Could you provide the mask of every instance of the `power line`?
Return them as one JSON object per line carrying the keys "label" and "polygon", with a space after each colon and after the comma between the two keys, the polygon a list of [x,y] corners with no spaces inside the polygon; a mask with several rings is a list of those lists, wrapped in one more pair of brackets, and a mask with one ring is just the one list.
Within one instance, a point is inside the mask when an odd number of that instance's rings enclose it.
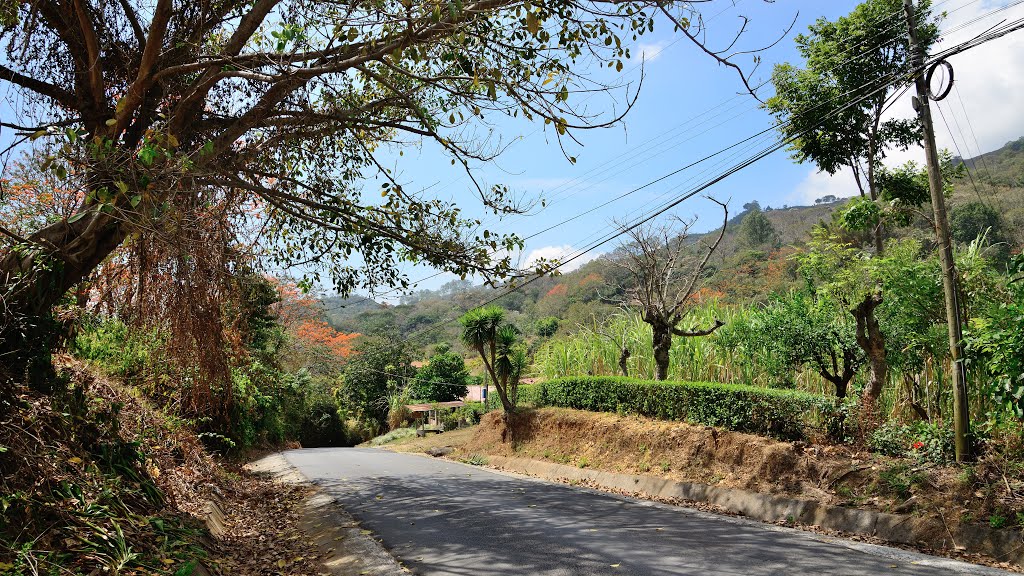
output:
{"label": "power line", "polygon": [[[873,27],[891,20],[895,21],[893,24],[850,46],[845,47],[845,54],[848,55],[852,53],[861,46],[897,28],[902,26],[902,12],[898,11],[880,18],[872,24]],[[861,53],[837,63],[831,68],[824,72],[827,73],[851,62],[871,56],[866,53]],[[694,117],[686,122],[690,122],[714,110],[722,105],[722,104]],[[880,47],[888,46],[890,44],[902,42],[903,38],[897,38],[891,42],[881,45]],[[716,127],[720,126],[740,116],[744,113],[730,117],[730,119],[715,126]],[[555,188],[555,190],[574,182],[579,182],[579,178]],[[620,165],[627,161],[628,158],[618,162],[612,167]],[[677,129],[682,125],[680,125],[662,134],[666,134]],[[724,102],[727,103],[739,97],[738,95]],[[611,166],[600,171],[599,173],[607,172]],[[944,3],[950,0],[944,0],[938,4]],[[755,105],[749,111],[759,106]],[[700,133],[706,133],[708,129]],[[675,148],[678,144],[671,146]],[[601,182],[607,180],[607,178],[600,181]],[[619,155],[620,158],[625,155]],[[549,205],[553,204],[554,202],[549,203]]]}
{"label": "power line", "polygon": [[[780,141],[756,154],[722,174],[708,181],[702,185],[680,196],[663,207],[625,227],[621,227],[618,231],[612,233],[560,263],[558,267],[564,266],[606,243],[648,222],[717,183],[790,144],[797,136]],[[991,30],[975,38],[935,55],[923,64],[924,68],[951,55],[962,53],[972,48],[1001,37],[1024,27],[1024,18],[1005,26]],[[883,78],[883,83],[870,92],[857,98],[831,113],[835,114],[888,88],[892,82],[905,76],[898,74],[891,74],[887,80]],[[486,306],[538,280],[547,275],[537,275],[520,285],[510,285],[509,289],[479,305],[478,307]],[[451,318],[430,328],[413,333],[410,337],[418,336],[431,331],[451,321]],[[921,69],[913,69],[910,73],[918,73]]]}
{"label": "power line", "polygon": [[[980,202],[985,203],[978,188],[971,170],[967,165],[966,160],[967,159],[960,149],[959,145],[942,110],[941,102],[936,102],[936,108],[950,136],[958,155],[964,160],[965,169],[972,187],[976,193]],[[961,131],[961,138],[963,135]]]}
{"label": "power line", "polygon": [[[558,267],[563,266],[604,244],[648,222],[706,189],[783,148],[788,145],[800,135],[780,140],[714,178],[680,196],[652,213],[617,231],[610,234],[586,248],[581,249],[574,255],[560,263]],[[952,55],[962,53],[970,49],[1009,34],[1024,27],[1024,19],[1020,19],[1008,25],[992,29],[973,39],[931,57],[931,59],[923,63],[921,69],[911,70],[916,74],[929,65]],[[891,75],[887,80],[883,78],[880,85],[870,92],[848,102],[840,108],[833,110],[830,115],[836,114],[888,88],[892,82],[900,79],[900,75]],[[537,275],[519,285],[512,285],[504,292],[482,303],[478,307],[486,306],[538,280],[547,275]],[[430,328],[412,333],[409,338],[427,333],[449,323],[451,319],[441,322]],[[905,90],[886,99],[891,99],[885,109],[905,93]],[[660,181],[686,168],[684,168],[657,179]],[[758,137],[755,134],[741,142],[746,142]],[[655,182],[651,182],[640,187],[644,189]],[[731,146],[725,150],[737,147],[739,143]],[[857,92],[863,86],[847,93]],[[716,156],[724,150],[710,156]],[[699,163],[706,158],[691,165]]]}
{"label": "power line", "polygon": [[977,150],[982,163],[989,178],[990,185],[994,185],[994,181],[992,171],[988,165],[985,152],[981,149],[979,141],[961,95],[959,91],[958,86],[954,83],[954,92],[962,110],[963,110],[965,120],[968,125],[969,129],[974,141],[976,150]]}
{"label": "power line", "polygon": [[[687,168],[683,168],[675,171],[643,186],[621,195],[614,199],[606,202],[595,208],[590,209],[585,213],[589,214],[616,201],[626,197],[635,192],[668,178],[685,170]],[[584,214],[578,214],[568,219],[551,226],[529,236],[525,239],[530,239],[575,220]],[[847,50],[851,51],[864,43],[890,31],[896,26],[901,25],[902,21],[867,38],[862,40]],[[1024,0],[1017,0],[1009,5],[998,8],[988,13],[974,19],[968,22],[976,22],[988,17],[998,12],[1018,4],[1024,3]],[[862,54],[851,58],[847,59],[833,67],[832,69],[858,59],[867,57],[867,54]],[[881,18],[878,23],[884,22],[898,17],[902,18],[901,12],[897,12]],[[687,166],[692,167],[700,163],[716,156],[724,151],[720,151]],[[416,284],[441,275],[445,272],[441,271],[412,283]],[[953,10],[953,12],[964,8],[968,5],[972,4],[978,0],[974,0],[967,4]],[[721,106],[719,105],[702,114],[695,116],[693,120]],[[962,24],[953,28],[952,30],[957,30],[965,28],[965,24]],[[367,297],[353,304],[357,304],[372,299]],[[938,6],[950,0],[944,0],[932,6]],[[399,289],[393,289],[382,294],[393,293]],[[761,132],[761,134],[772,131],[772,127]],[[754,139],[759,135],[755,135],[743,141]],[[727,150],[737,146],[743,142],[728,147]],[[985,34],[971,41],[976,41],[980,38],[985,37]],[[811,111],[821,107],[820,105]],[[951,54],[958,52],[949,52]]]}
{"label": "power line", "polygon": [[[724,104],[736,99],[739,96],[734,96],[733,98],[693,117],[689,120],[653,139],[646,140],[645,145],[649,145],[666,134],[674,131],[692,121],[703,116],[720,107]],[[847,53],[851,52],[860,46],[890,31],[900,23],[896,23],[889,27],[861,40],[857,43],[847,48]],[[642,187],[621,195],[611,201],[606,202],[598,207],[590,209],[586,213],[591,213],[600,208],[608,205],[615,201],[620,200],[640,190],[648,187],[655,183],[651,183]],[[565,220],[527,237],[526,239],[530,239],[575,220],[583,215],[577,215],[569,219]],[[616,167],[641,154],[644,150],[634,150],[631,157],[627,157],[610,167],[597,171],[597,175],[603,174],[608,172],[610,168]],[[674,144],[671,148],[677,147],[679,145],[726,123],[740,116],[736,115],[731,118],[701,132],[681,142]],[[836,64],[830,71],[851,61],[867,57],[867,54],[860,54]],[[901,17],[900,13],[893,13],[881,18],[875,23],[876,25],[896,18]],[[417,284],[440,275],[444,272],[439,272],[422,279],[418,280],[412,283]],[[693,167],[700,163],[716,156],[724,150],[718,153],[710,155],[701,160],[690,165],[689,167]],[[673,174],[666,175],[657,181],[661,181],[681,172],[687,168],[676,170]],[[358,304],[372,299],[367,297],[362,300],[352,303],[347,303],[340,306],[344,307],[345,305]],[[577,179],[573,180],[579,185],[581,185],[587,180]],[[772,127],[762,131],[762,134],[772,131]],[[399,289],[393,289],[382,294],[393,293]],[[742,142],[725,149],[728,150],[744,142]],[[605,181],[609,178],[604,178],[596,183]],[[759,135],[756,135],[746,140],[750,140]],[[943,3],[949,0],[944,0],[939,4]],[[750,110],[748,110],[740,114],[741,115]],[[620,155],[621,158],[626,155]]]}
{"label": "power line", "polygon": [[[794,137],[779,141],[775,144],[764,149],[735,166],[682,195],[651,213],[637,220],[628,226],[624,226],[600,239],[589,246],[581,249],[564,261],[560,262],[559,267],[563,266],[581,257],[585,254],[646,223],[721,181],[777,151],[782,149],[795,139]],[[479,305],[478,307],[486,306],[546,276],[542,275],[536,275],[523,283],[509,288],[509,289]],[[413,333],[410,337],[415,337],[434,330],[453,319],[449,319],[430,328]],[[871,93],[847,104],[844,108],[868,97],[879,90],[875,90]],[[887,88],[887,82],[881,89]]]}

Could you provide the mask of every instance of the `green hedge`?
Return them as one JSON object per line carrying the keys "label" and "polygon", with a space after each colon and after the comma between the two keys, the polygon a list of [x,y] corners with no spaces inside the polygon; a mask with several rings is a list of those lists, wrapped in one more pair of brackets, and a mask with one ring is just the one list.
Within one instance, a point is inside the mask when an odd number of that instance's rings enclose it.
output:
{"label": "green hedge", "polygon": [[519,387],[519,402],[524,405],[564,407],[591,411],[638,415],[668,420],[677,420],[792,440],[806,438],[814,434],[840,440],[844,434],[842,408],[837,399],[796,391],[727,384],[691,382],[661,382],[618,377],[570,377]]}

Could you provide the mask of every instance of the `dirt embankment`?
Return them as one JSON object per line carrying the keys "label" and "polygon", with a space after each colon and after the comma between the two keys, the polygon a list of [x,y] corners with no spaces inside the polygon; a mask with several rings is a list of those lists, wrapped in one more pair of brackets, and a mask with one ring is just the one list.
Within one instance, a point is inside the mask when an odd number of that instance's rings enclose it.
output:
{"label": "dirt embankment", "polygon": [[[452,457],[474,461],[488,455],[537,459],[584,468],[662,477],[673,480],[811,499],[827,504],[940,519],[945,525],[981,524],[998,528],[1019,528],[1024,519],[1024,482],[1021,471],[991,457],[969,467],[946,467],[904,459],[884,457],[845,446],[821,446],[787,442],[709,427],[628,416],[549,408],[517,414],[513,424],[512,442],[502,442],[505,426],[498,412],[487,415],[472,435],[460,431],[459,439],[445,434],[428,441],[432,445],[452,445]],[[411,444],[403,450],[416,450]]]}
{"label": "dirt embankment", "polygon": [[[66,572],[75,574],[122,573],[243,575],[256,574],[308,575],[324,573],[319,550],[300,528],[297,507],[308,491],[246,474],[236,465],[210,455],[189,426],[151,406],[136,390],[101,375],[76,360],[64,356],[58,360],[71,385],[66,393],[51,398],[18,386],[12,395],[0,401],[0,573]],[[219,503],[216,524],[207,524],[213,502]]]}
{"label": "dirt embankment", "polygon": [[493,413],[485,418],[473,439],[463,447],[464,451],[542,459],[564,464],[637,474],[654,474],[668,478],[756,490],[801,493],[805,485],[815,483],[827,471],[800,446],[752,435],[729,432],[717,428],[566,409],[550,408],[516,415],[512,443],[502,442],[503,421]]}

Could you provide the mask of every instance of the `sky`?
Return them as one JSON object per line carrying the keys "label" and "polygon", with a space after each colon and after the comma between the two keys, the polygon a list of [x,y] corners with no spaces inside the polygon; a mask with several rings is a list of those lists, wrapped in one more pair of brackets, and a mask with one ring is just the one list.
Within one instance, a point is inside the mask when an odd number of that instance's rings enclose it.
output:
{"label": "sky", "polygon": [[[643,70],[643,81],[636,104],[623,121],[615,127],[578,132],[582,146],[569,146],[569,153],[578,159],[574,165],[564,157],[551,129],[523,121],[495,120],[495,136],[508,147],[496,162],[475,168],[476,177],[486,184],[505,184],[528,198],[545,199],[547,206],[528,215],[485,221],[491,230],[531,236],[518,259],[523,265],[538,257],[565,259],[615,227],[615,222],[629,221],[700,183],[750,154],[754,148],[739,147],[635,192],[604,207],[594,208],[772,126],[771,118],[744,89],[735,72],[719,65],[663,24],[632,47],[633,61],[624,68],[621,80],[635,88]],[[1024,111],[1018,96],[1024,93],[1024,30],[949,59],[956,72],[956,90],[940,106],[952,129],[948,130],[935,110],[938,145],[971,157],[1024,136]],[[728,45],[741,23],[741,15],[750,21],[736,48],[756,49],[776,41],[796,17],[793,30],[773,47],[760,53],[761,65],[753,74],[754,81],[765,81],[776,63],[799,62],[792,38],[819,17],[834,19],[854,9],[855,0],[715,0],[703,6],[710,47]],[[856,192],[850,174],[831,175],[819,173],[813,165],[795,163],[782,150],[710,187],[705,193],[728,204],[732,216],[754,199],[763,207],[806,205],[825,195],[848,196]],[[429,142],[384,156],[407,190],[426,190],[428,194],[454,200],[471,215],[481,215],[480,203],[464,174],[455,169]],[[1022,0],[934,0],[935,10],[948,13],[940,29],[964,28],[943,38],[938,48],[946,47],[980,33],[1003,20],[1024,17]],[[697,197],[682,203],[672,213],[696,220],[695,232],[715,228],[722,223],[721,209],[709,200]],[[422,267],[409,267],[406,272],[422,288],[435,289],[454,277]],[[580,103],[596,111],[623,105],[622,91],[613,96],[593,96]],[[615,241],[581,255],[561,269],[567,272],[615,247]],[[923,150],[892,153],[889,163],[923,160]],[[908,117],[912,112],[909,96],[894,104],[891,114]],[[972,21],[1008,4],[1010,8],[972,23]],[[772,133],[756,141],[762,148],[772,142]],[[398,293],[385,293],[377,297],[396,301]],[[379,191],[379,182],[367,182],[367,190]],[[0,114],[8,115],[9,105],[0,103]],[[750,68],[751,58],[736,60]],[[770,97],[770,86],[759,93]]]}
{"label": "sky", "polygon": [[[579,250],[613,229],[616,222],[629,221],[702,182],[750,154],[753,148],[740,147],[584,215],[594,207],[771,127],[772,120],[744,90],[736,73],[718,65],[686,40],[677,41],[665,25],[633,47],[634,63],[624,69],[624,82],[638,80],[642,54],[644,78],[637,103],[619,126],[579,133],[583,145],[569,149],[578,160],[575,165],[566,160],[551,132],[526,123],[501,125],[502,140],[511,144],[495,164],[478,168],[477,176],[486,183],[503,183],[529,196],[545,198],[545,210],[490,223],[493,228],[526,237],[550,227],[555,228],[529,239],[519,259],[524,265],[536,258],[576,258],[561,269],[568,272],[616,246],[614,241],[582,255]],[[938,146],[969,157],[993,150],[1024,135],[1024,109],[1016,95],[1024,93],[1024,30],[949,59],[956,73],[956,90],[934,110]],[[704,7],[711,46],[728,44],[741,22],[740,15],[750,19],[739,48],[757,48],[774,42],[796,17],[794,29],[774,47],[759,54],[762,61],[752,78],[765,81],[775,63],[800,62],[792,38],[818,18],[834,19],[851,11],[858,3],[852,0],[721,0]],[[807,205],[826,195],[845,197],[857,193],[850,173],[832,175],[820,172],[811,164],[796,164],[786,151],[779,151],[708,189],[703,193],[728,204],[732,216],[754,199],[763,207]],[[942,49],[972,37],[1003,21],[1024,17],[1024,4],[1018,0],[934,0],[935,12],[947,13],[939,28],[948,32],[935,49]],[[474,199],[465,179],[425,146],[421,151],[406,151],[395,167],[411,189],[427,188],[472,209]],[[681,203],[672,213],[697,220],[694,232],[716,228],[722,221],[721,209],[712,202],[699,196]],[[923,148],[892,152],[886,162],[893,165],[913,160],[923,163]],[[895,103],[889,113],[895,117],[910,117],[913,113],[909,94]],[[420,288],[435,288],[453,277],[444,273],[420,284]],[[431,275],[431,270],[411,267],[409,274],[413,280]],[[771,133],[755,141],[763,147],[771,142]],[[770,85],[758,93],[770,97]]]}

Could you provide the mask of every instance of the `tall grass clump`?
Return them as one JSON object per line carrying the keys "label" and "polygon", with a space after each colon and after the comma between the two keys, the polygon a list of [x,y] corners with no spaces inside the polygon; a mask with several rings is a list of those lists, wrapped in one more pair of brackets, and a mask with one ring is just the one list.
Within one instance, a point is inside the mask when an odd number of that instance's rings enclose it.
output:
{"label": "tall grass clump", "polygon": [[[708,326],[718,319],[724,321],[726,326],[709,336],[688,338],[674,337],[670,356],[668,380],[710,381],[776,387],[780,386],[780,367],[776,365],[764,344],[744,333],[743,327],[753,308],[749,306],[729,306],[712,301],[693,308],[684,325]],[[629,350],[630,356],[627,362],[629,377],[653,379],[655,375],[651,329],[636,312],[613,314],[602,322],[594,321],[563,337],[547,341],[535,355],[535,371],[545,379],[575,376],[622,376],[618,363],[623,346]],[[817,392],[822,387],[812,385],[808,377],[807,389]],[[796,387],[795,377],[786,387]]]}
{"label": "tall grass clump", "polygon": [[[719,318],[726,324],[710,336],[691,338],[674,337],[671,351],[668,380],[717,382],[767,388],[794,389],[814,394],[829,395],[834,394],[834,385],[807,367],[789,365],[775,355],[768,344],[752,328],[757,305],[727,305],[712,301],[694,307],[684,325],[704,326]],[[591,376],[622,376],[618,363],[623,346],[629,350],[627,365],[629,377],[653,380],[655,375],[651,328],[634,312],[622,312],[578,327],[568,334],[545,342],[535,354],[534,372],[544,380]],[[951,366],[948,359],[924,355],[920,363],[892,365],[878,405],[890,419],[908,421],[923,418],[929,421],[941,421],[952,412]],[[972,418],[986,422],[997,408],[983,385],[971,388],[969,398]],[[969,380],[980,383],[984,378],[977,366],[968,366]],[[863,370],[851,383],[851,393],[856,395],[864,382]]]}

